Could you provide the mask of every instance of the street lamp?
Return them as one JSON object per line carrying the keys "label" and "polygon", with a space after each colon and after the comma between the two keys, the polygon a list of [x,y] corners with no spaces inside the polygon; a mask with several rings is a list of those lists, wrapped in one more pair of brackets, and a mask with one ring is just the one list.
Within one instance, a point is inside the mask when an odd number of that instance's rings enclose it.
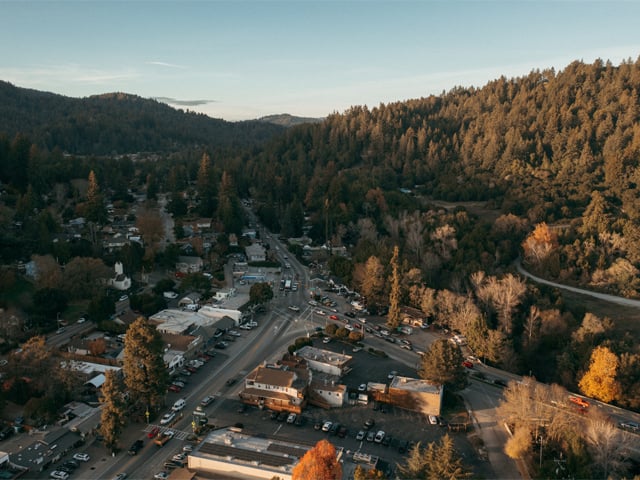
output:
{"label": "street lamp", "polygon": [[539,436],[540,448],[540,453],[539,466],[541,469],[542,465],[542,461],[543,447],[543,437],[541,436]]}

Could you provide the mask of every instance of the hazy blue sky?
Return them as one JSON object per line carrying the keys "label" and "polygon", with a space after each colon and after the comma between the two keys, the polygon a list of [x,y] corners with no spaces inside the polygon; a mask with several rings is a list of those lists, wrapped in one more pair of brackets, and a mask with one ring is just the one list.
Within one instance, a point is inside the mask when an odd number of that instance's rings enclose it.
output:
{"label": "hazy blue sky", "polygon": [[251,1],[106,1],[0,1],[0,79],[20,86],[76,97],[119,91],[146,97],[173,99],[173,105],[229,120],[249,119],[276,113],[289,113],[302,116],[322,116],[357,105],[374,105],[435,94],[459,86],[481,86],[503,74],[509,77],[525,75],[533,69],[562,68],[575,59],[591,63],[596,57],[615,63],[640,56],[640,1],[536,1],[455,1],[327,0]]}

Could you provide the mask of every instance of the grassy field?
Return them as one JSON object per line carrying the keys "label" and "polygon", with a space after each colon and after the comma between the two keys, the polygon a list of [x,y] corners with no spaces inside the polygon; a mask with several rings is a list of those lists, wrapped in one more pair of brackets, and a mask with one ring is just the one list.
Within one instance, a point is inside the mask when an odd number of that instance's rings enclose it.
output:
{"label": "grassy field", "polygon": [[615,328],[615,333],[621,335],[627,332],[636,337],[640,336],[640,309],[638,308],[624,306],[608,302],[592,297],[562,290],[562,295],[568,308],[573,311],[581,311],[590,312],[601,318],[608,317],[613,321]]}

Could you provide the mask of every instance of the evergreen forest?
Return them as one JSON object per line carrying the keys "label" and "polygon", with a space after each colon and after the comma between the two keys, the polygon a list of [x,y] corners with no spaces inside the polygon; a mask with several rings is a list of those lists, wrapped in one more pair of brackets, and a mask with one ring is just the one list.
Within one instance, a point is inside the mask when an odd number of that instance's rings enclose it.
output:
{"label": "evergreen forest", "polygon": [[[382,311],[389,302],[392,257],[396,248],[401,304],[420,310],[434,326],[465,334],[472,349],[488,363],[593,396],[604,395],[591,382],[594,352],[614,355],[615,372],[610,401],[626,408],[640,409],[640,354],[635,311],[597,311],[578,299],[570,301],[560,290],[525,281],[516,268],[519,264],[532,273],[555,282],[633,299],[640,297],[640,59],[615,65],[599,60],[591,64],[575,61],[560,71],[549,69],[514,78],[501,77],[480,88],[455,87],[443,94],[376,106],[356,106],[318,122],[284,128],[259,122],[226,123],[124,94],[103,95],[80,100],[3,85],[0,91],[0,261],[7,266],[44,254],[66,259],[101,256],[88,236],[64,248],[52,241],[63,223],[92,212],[87,179],[93,174],[101,193],[115,204],[131,203],[140,192],[152,203],[160,192],[170,197],[169,209],[178,222],[197,216],[211,218],[219,234],[241,233],[242,225],[241,199],[250,199],[262,223],[287,239],[308,236],[314,244],[349,253],[328,258],[330,272],[365,295],[370,312]],[[151,268],[168,253],[158,248],[129,268]],[[98,225],[106,224],[105,215],[92,215]],[[3,273],[3,286],[18,281]],[[6,296],[0,298],[5,309],[14,306]]]}

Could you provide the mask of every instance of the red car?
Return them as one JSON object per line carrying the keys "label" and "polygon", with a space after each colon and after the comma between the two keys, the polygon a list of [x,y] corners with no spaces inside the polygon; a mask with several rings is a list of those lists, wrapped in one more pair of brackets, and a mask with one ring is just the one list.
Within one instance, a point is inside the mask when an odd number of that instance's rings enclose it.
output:
{"label": "red car", "polygon": [[332,320],[338,321],[339,319],[340,318],[336,315],[331,315],[328,317]]}
{"label": "red car", "polygon": [[178,386],[174,384],[173,384],[168,387],[168,389],[169,391],[178,393],[179,392],[181,391],[181,387]]}
{"label": "red car", "polygon": [[467,368],[473,368],[473,363],[467,360],[466,360],[462,362],[462,365]]}
{"label": "red car", "polygon": [[159,427],[154,427],[149,433],[148,431],[147,437],[150,438],[154,438],[159,432]]}

